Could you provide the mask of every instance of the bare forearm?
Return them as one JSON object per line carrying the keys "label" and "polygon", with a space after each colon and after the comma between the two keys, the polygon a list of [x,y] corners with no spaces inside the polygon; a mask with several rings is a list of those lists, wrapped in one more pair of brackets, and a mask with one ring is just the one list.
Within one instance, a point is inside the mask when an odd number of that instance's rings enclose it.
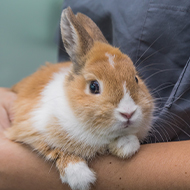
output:
{"label": "bare forearm", "polygon": [[42,189],[49,190],[58,190],[65,189],[60,180],[59,179],[59,175],[55,167],[51,167],[52,163],[45,162],[44,159],[40,158],[36,153],[32,152],[29,148],[17,143],[14,143],[6,139],[7,140],[3,139],[0,135],[0,189],[9,190],[13,190],[11,189],[18,190],[44,190]]}
{"label": "bare forearm", "polygon": [[[182,141],[184,142],[161,143],[158,144],[142,145],[140,150],[133,158],[126,160],[122,160],[112,156],[105,156],[97,158],[90,163],[90,167],[94,169],[97,174],[97,180],[96,184],[92,189],[102,190],[139,189],[186,189],[190,187],[190,160],[189,162],[190,154],[190,141]],[[9,189],[19,190],[26,189],[30,190],[46,189],[57,190],[62,189],[66,190],[69,189],[67,185],[61,184],[58,173],[55,167],[50,163],[45,162],[45,161],[30,150],[28,148],[0,137],[0,189],[8,190]]]}
{"label": "bare forearm", "polygon": [[140,150],[135,156],[130,159],[126,160],[121,160],[115,157],[109,156],[99,158],[95,160],[91,163],[92,168],[97,172],[98,176],[96,187],[93,189],[113,190],[117,189],[118,190],[132,189],[136,190],[138,189],[142,190],[153,189],[189,189],[190,185],[190,141],[183,141],[179,142],[163,143],[154,144],[142,145]]}

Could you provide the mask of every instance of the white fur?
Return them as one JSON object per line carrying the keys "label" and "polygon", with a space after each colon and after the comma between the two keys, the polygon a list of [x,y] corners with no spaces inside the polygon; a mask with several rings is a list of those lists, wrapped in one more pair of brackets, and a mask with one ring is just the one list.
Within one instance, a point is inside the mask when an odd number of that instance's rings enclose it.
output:
{"label": "white fur", "polygon": [[[130,96],[130,94],[126,92],[123,98],[120,102],[118,106],[115,110],[115,116],[117,121],[111,126],[105,130],[101,130],[97,133],[90,131],[86,124],[81,123],[75,116],[72,109],[70,107],[65,91],[64,83],[65,77],[68,74],[69,70],[63,69],[56,73],[55,73],[52,79],[46,86],[41,93],[41,99],[39,103],[36,107],[31,114],[31,120],[35,129],[46,137],[48,144],[52,145],[57,147],[64,148],[65,143],[64,141],[62,145],[59,140],[57,143],[57,138],[49,138],[49,132],[47,126],[55,124],[51,122],[54,117],[57,118],[60,128],[58,129],[60,134],[66,132],[70,138],[78,142],[88,145],[97,149],[105,145],[109,144],[112,139],[122,135],[131,134],[135,134],[139,129],[142,118],[141,108],[136,105]],[[134,122],[129,129],[123,129],[126,125],[126,119],[121,116],[118,112],[125,111],[129,111],[137,109],[130,120]],[[123,130],[117,130],[121,128]]]}
{"label": "white fur", "polygon": [[[135,134],[139,132],[139,130],[144,126],[142,125],[143,117],[142,110],[140,106],[136,104],[130,95],[130,92],[126,89],[126,85],[125,82],[123,86],[124,90],[124,95],[122,99],[120,101],[117,107],[114,111],[114,114],[117,121],[115,125],[111,128],[115,131],[120,129],[122,134],[123,132],[123,135],[131,134]],[[129,113],[127,114],[133,113],[134,111],[134,113],[130,119],[130,124],[126,123],[128,122],[128,119],[122,116],[121,113]]]}
{"label": "white fur", "polygon": [[108,57],[109,62],[112,67],[114,67],[115,63],[114,61],[115,55],[112,55],[108,53],[105,53],[105,56]]}
{"label": "white fur", "polygon": [[[42,97],[40,102],[31,114],[31,119],[33,123],[34,128],[45,135],[46,133],[48,136],[48,132],[46,126],[50,125],[51,120],[54,116],[55,117],[57,118],[59,123],[58,123],[64,131],[63,132],[67,132],[71,139],[77,140],[78,142],[82,142],[93,147],[96,146],[97,148],[109,143],[109,140],[103,137],[98,136],[93,133],[90,132],[92,131],[87,130],[85,124],[80,123],[78,119],[75,116],[69,105],[65,92],[64,85],[65,76],[67,75],[68,71],[62,70],[59,72],[54,74],[53,79],[48,83],[44,89],[41,94]],[[47,135],[48,144],[49,143],[50,143],[56,146],[60,147],[64,146],[61,144],[54,144],[56,143],[56,139],[49,139]]]}
{"label": "white fur", "polygon": [[134,135],[130,135],[128,136],[124,136],[119,138],[117,142],[117,148],[121,150],[122,150],[124,157],[130,157],[137,152],[140,147],[140,144],[138,138]]}
{"label": "white fur", "polygon": [[41,97],[42,97],[40,102],[36,107],[31,114],[32,118],[33,126],[35,128],[39,131],[41,132],[45,132],[46,130],[46,126],[51,123],[49,123],[53,116],[56,116],[56,112],[61,109],[62,109],[61,106],[64,106],[63,97],[64,99],[63,88],[64,80],[67,73],[67,71],[66,70],[62,70],[59,72],[54,74],[53,78],[46,86],[41,93]]}
{"label": "white fur", "polygon": [[[133,100],[129,94],[130,93],[125,93],[124,97],[121,100],[118,106],[117,111],[119,113],[129,113],[129,114],[131,113],[136,112],[136,111],[138,107]],[[118,117],[122,118],[120,119],[123,120],[127,120],[120,115],[122,114],[118,114]],[[137,113],[133,113],[135,114],[131,117],[133,118],[136,114]]]}
{"label": "white fur", "polygon": [[125,82],[123,86],[124,90],[124,95],[122,99],[121,99],[115,112],[116,117],[120,120],[122,121],[126,121],[127,119],[123,117],[120,113],[129,113],[129,114],[134,112],[134,113],[131,119],[129,120],[134,121],[140,117],[141,119],[142,115],[141,108],[137,105],[136,104],[130,95],[130,92],[126,89],[126,85]]}
{"label": "white fur", "polygon": [[89,169],[88,165],[84,162],[79,162],[77,163],[69,163],[67,167],[65,169],[65,175],[63,176],[60,175],[60,177],[63,183],[68,183],[72,190],[89,190],[90,188],[90,184],[93,184],[95,181],[96,180],[95,173]]}

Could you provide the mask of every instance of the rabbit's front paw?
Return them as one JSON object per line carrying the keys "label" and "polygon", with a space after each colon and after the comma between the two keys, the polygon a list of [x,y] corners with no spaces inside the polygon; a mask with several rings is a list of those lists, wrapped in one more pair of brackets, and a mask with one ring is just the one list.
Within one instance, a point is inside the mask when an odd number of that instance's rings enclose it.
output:
{"label": "rabbit's front paw", "polygon": [[109,151],[113,154],[119,157],[124,158],[128,158],[135,154],[139,149],[140,148],[140,144],[138,138],[134,135],[130,135],[128,136],[124,136],[119,138],[113,142],[109,145]]}
{"label": "rabbit's front paw", "polygon": [[89,169],[88,165],[84,162],[80,161],[82,162],[73,163],[69,163],[65,169],[65,171],[64,176],[60,176],[63,183],[68,183],[72,190],[89,190],[90,188],[90,184],[92,184],[94,183],[96,179],[95,174],[92,170]]}

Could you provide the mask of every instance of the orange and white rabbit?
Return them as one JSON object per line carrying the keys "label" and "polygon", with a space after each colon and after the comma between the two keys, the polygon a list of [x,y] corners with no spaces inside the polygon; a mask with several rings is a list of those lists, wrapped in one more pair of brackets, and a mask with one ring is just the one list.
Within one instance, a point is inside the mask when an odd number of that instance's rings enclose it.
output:
{"label": "orange and white rabbit", "polygon": [[15,104],[15,115],[13,125],[6,133],[7,137],[12,140],[30,145],[35,150],[48,160],[55,161],[57,167],[59,171],[62,182],[70,185],[71,189],[76,190],[88,190],[96,179],[95,174],[88,166],[88,160],[93,158],[98,153],[103,154],[108,150],[112,154],[122,158],[127,158],[132,156],[140,147],[140,141],[146,137],[151,125],[152,116],[154,105],[153,100],[146,86],[138,74],[130,58],[118,49],[109,45],[100,30],[92,20],[83,14],[79,13],[75,16],[70,8],[63,10],[60,23],[63,42],[66,50],[70,57],[71,62],[55,64],[48,64],[42,67],[36,72],[30,76],[24,79],[13,87],[13,91],[18,94],[18,98]]}

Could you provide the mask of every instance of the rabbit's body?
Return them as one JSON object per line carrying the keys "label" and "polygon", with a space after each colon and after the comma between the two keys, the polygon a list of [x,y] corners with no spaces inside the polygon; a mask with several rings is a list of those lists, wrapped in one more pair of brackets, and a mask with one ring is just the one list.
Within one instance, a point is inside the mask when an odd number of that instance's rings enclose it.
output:
{"label": "rabbit's body", "polygon": [[66,62],[68,63],[50,64],[44,66],[35,73],[22,81],[13,87],[12,90],[18,94],[18,98],[15,104],[15,117],[13,126],[9,132],[8,135],[10,139],[30,144],[34,149],[37,146],[41,146],[42,150],[46,144],[53,148],[59,148],[68,153],[74,153],[86,159],[92,158],[98,151],[102,153],[105,151],[106,146],[110,140],[99,137],[99,138],[87,131],[85,131],[84,125],[76,119],[69,105],[64,88],[66,81],[66,77],[69,77],[69,69],[72,63]]}
{"label": "rabbit's body", "polygon": [[18,94],[18,98],[15,104],[15,119],[12,127],[7,133],[8,138],[20,142],[28,144],[44,156],[47,160],[56,160],[56,165],[59,170],[62,181],[68,183],[72,189],[77,189],[84,190],[89,189],[89,185],[95,181],[95,173],[89,169],[87,165],[88,160],[93,158],[97,153],[104,154],[108,149],[111,154],[124,158],[130,157],[139,149],[140,145],[139,141],[143,140],[146,136],[150,128],[153,108],[153,100],[142,80],[138,77],[134,66],[129,57],[119,51],[120,50],[109,45],[95,24],[86,16],[79,14],[75,17],[69,8],[63,11],[61,25],[63,41],[67,51],[71,58],[72,62],[52,64],[43,67],[35,73],[14,86],[13,90]]}

